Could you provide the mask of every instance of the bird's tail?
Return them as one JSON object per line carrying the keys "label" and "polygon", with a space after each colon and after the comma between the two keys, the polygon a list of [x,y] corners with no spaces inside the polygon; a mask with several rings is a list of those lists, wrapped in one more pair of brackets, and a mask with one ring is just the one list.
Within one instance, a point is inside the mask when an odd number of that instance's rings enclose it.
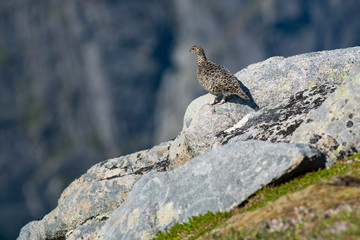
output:
{"label": "bird's tail", "polygon": [[238,96],[243,99],[248,100],[249,100],[249,98],[245,92],[240,88],[239,88],[236,94]]}

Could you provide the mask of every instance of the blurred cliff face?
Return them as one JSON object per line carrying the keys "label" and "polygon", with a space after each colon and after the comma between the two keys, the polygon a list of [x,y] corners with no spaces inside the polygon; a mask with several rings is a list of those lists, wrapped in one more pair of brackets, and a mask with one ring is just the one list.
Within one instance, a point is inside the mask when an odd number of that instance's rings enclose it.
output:
{"label": "blurred cliff face", "polygon": [[95,163],[150,146],[154,123],[155,92],[158,87],[162,73],[168,66],[173,34],[172,29],[172,9],[167,0],[151,1],[57,1],[15,0],[0,2],[0,168],[1,207],[0,236],[8,231],[17,234],[20,226],[31,220],[42,216],[54,207],[61,192],[65,186]]}
{"label": "blurred cliff face", "polygon": [[360,40],[357,14],[360,4],[357,0],[290,1],[282,0],[228,0],[224,1],[208,0],[155,0],[92,1],[88,0],[66,1],[13,0],[0,2],[0,178],[1,200],[0,237],[12,239],[26,222],[42,216],[53,208],[63,188],[77,176],[83,173],[93,164],[109,158],[143,149],[176,136],[182,125],[182,118],[187,105],[203,92],[196,80],[195,58],[187,51],[193,44],[201,44],[208,54],[209,59],[229,67],[233,73],[251,63],[257,62],[274,55],[291,55],[299,53],[358,45]]}

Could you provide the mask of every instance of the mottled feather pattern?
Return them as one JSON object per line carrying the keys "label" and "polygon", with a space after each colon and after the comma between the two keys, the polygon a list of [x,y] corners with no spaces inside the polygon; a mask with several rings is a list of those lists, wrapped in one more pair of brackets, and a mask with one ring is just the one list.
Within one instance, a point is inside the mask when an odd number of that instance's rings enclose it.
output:
{"label": "mottled feather pattern", "polygon": [[198,57],[197,68],[197,77],[199,82],[202,87],[210,93],[216,96],[215,100],[211,104],[216,103],[217,96],[221,94],[223,95],[222,103],[224,103],[226,96],[233,94],[237,95],[242,98],[248,100],[249,98],[242,89],[240,84],[238,80],[226,67],[219,65],[207,60],[204,52],[201,47],[196,45],[191,48],[190,51],[195,53]]}

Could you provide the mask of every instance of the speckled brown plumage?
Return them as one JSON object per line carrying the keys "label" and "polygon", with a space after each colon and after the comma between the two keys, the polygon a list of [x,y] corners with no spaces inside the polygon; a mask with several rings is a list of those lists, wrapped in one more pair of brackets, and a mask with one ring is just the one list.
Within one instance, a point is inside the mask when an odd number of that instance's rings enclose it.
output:
{"label": "speckled brown plumage", "polygon": [[225,103],[227,96],[233,94],[237,95],[243,99],[248,100],[249,98],[242,89],[240,84],[238,80],[226,67],[219,65],[207,60],[204,51],[201,46],[195,44],[190,50],[190,52],[194,52],[198,57],[197,66],[197,77],[199,82],[201,86],[211,94],[215,95],[215,100],[209,104],[214,105],[217,101],[218,95],[222,94],[223,97],[219,104]]}

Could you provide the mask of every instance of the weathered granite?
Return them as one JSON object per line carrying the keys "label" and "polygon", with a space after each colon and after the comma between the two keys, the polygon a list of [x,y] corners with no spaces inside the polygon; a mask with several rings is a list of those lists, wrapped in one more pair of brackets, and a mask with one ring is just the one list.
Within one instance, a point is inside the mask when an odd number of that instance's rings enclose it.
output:
{"label": "weathered granite", "polygon": [[298,55],[290,57],[273,57],[258,63],[250,65],[237,73],[235,75],[250,91],[255,101],[260,107],[260,108],[276,104],[303,90],[308,89],[315,85],[321,85],[326,84],[337,85],[341,84],[351,70],[356,69],[360,64],[360,47],[354,47],[352,48],[340,49],[328,51],[315,52]]}
{"label": "weathered granite", "polygon": [[[189,145],[189,150],[185,156],[190,152],[195,155],[204,153],[215,147],[227,142],[223,132],[240,121],[238,126],[227,131],[238,129],[236,133],[231,133],[230,139],[246,130],[249,133],[242,136],[242,140],[255,139],[289,142],[292,133],[302,122],[308,112],[319,107],[329,94],[341,85],[351,72],[360,65],[360,47],[351,48],[303,54],[291,57],[273,57],[259,63],[253,64],[235,74],[238,79],[245,85],[245,92],[250,94],[252,101],[248,102],[235,98],[227,104],[210,106],[206,103],[212,99],[210,94],[199,97],[188,106],[184,118],[183,128],[180,134],[184,141],[180,146]],[[183,163],[185,162],[180,155],[178,162]],[[258,106],[262,109],[258,112],[254,111]],[[247,130],[252,127],[257,129]]]}
{"label": "weathered granite", "polygon": [[326,84],[318,86],[314,86],[310,89],[300,91],[294,95],[280,103],[274,106],[265,107],[253,114],[249,114],[236,124],[236,125],[217,134],[217,143],[213,147],[218,145],[240,140],[243,141],[254,139],[275,142],[289,142],[293,133],[303,122],[309,112],[318,108],[335,89],[336,85]]}
{"label": "weathered granite", "polygon": [[75,229],[71,230],[66,233],[65,238],[68,240],[91,239],[103,239],[104,233],[104,226],[106,221],[109,217],[111,213],[105,213],[105,214],[94,217],[92,217],[77,225]]}
{"label": "weathered granite", "polygon": [[360,67],[359,70],[346,80],[344,84],[326,99],[324,103],[315,111],[311,111],[304,120],[304,123],[300,125],[293,134],[291,138],[291,142],[298,142],[310,144],[324,152],[330,160],[330,164],[341,158],[348,156],[360,151]]}
{"label": "weathered granite", "polygon": [[173,169],[184,164],[188,161],[193,158],[195,154],[194,153],[191,149],[189,145],[189,143],[185,136],[186,135],[182,132],[174,139],[170,147],[169,152],[169,158],[170,162],[169,169]]}
{"label": "weathered granite", "polygon": [[172,171],[157,173],[151,173],[146,175],[136,183],[128,197],[110,217],[104,227],[104,239],[148,239],[154,236],[158,230],[163,230],[177,222],[187,221],[191,217],[211,211],[227,211],[241,203],[262,186],[291,175],[298,171],[316,169],[324,165],[324,157],[319,151],[303,144],[273,143],[255,140],[243,142],[237,142],[219,147],[207,153],[194,158],[182,166]]}
{"label": "weathered granite", "polygon": [[250,112],[254,112],[257,106],[253,101],[247,101],[235,96],[228,97],[228,102],[222,104],[208,105],[214,98],[212,94],[206,94],[194,100],[188,107],[185,113],[184,118],[183,131],[180,133],[183,134],[188,143],[190,149],[197,155],[204,153],[210,150],[210,147],[215,140],[215,134],[232,126]]}
{"label": "weathered granite", "polygon": [[83,175],[70,184],[64,191],[59,200],[58,206],[41,220],[31,222],[23,227],[18,238],[19,240],[38,239],[42,239],[54,237],[63,237],[68,232],[69,237],[74,236],[79,232],[82,237],[87,236],[94,236],[98,234],[97,230],[100,229],[105,220],[110,216],[108,215],[121,204],[128,195],[136,181],[137,181],[146,173],[154,171],[163,171],[167,170],[169,163],[168,152],[171,142],[166,142],[147,150],[138,152],[122,157],[107,160],[95,165],[91,168]]}
{"label": "weathered granite", "polygon": [[360,107],[359,96],[360,92],[359,83],[359,70],[351,73],[352,77],[345,75],[342,80],[343,84],[339,86],[335,84],[328,83],[320,85],[316,85],[309,89],[299,92],[275,106],[266,107],[255,113],[249,114],[231,128],[221,132],[217,136],[217,143],[213,144],[213,148],[219,145],[227,144],[228,142],[243,141],[254,139],[275,142],[299,142],[309,144],[319,149],[325,153],[327,157],[327,166],[331,165],[338,159],[354,154],[360,150],[360,144],[359,113]]}

